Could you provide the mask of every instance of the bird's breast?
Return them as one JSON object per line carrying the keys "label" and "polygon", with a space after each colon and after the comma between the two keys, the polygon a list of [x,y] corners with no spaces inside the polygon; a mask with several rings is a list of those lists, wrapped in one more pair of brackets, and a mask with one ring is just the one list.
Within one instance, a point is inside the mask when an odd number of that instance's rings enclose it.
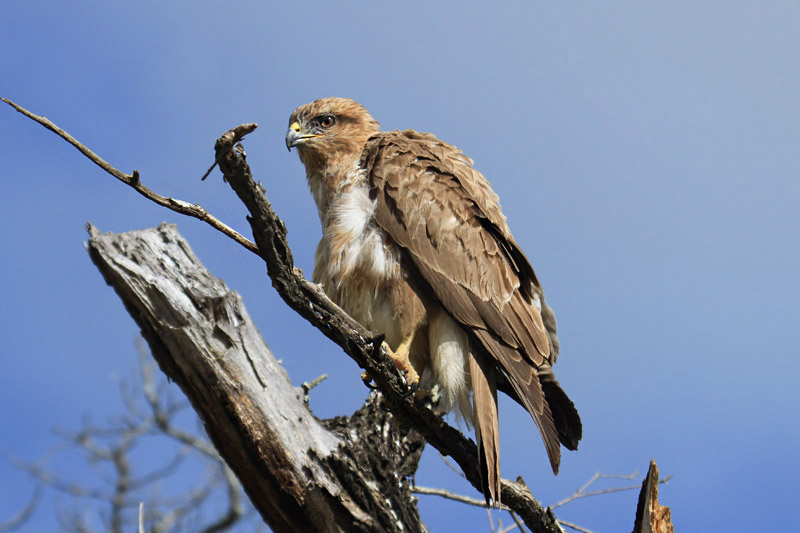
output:
{"label": "bird's breast", "polygon": [[366,183],[356,183],[345,188],[334,198],[329,206],[323,230],[323,238],[327,253],[327,269],[332,281],[344,284],[349,278],[358,277],[361,283],[378,285],[387,280],[397,278],[400,274],[400,252],[398,248],[378,225],[375,220],[376,202],[369,197],[369,191]]}
{"label": "bird's breast", "polygon": [[403,282],[400,264],[401,251],[375,222],[375,201],[370,199],[368,187],[365,181],[355,179],[346,184],[338,193],[332,196],[323,219],[323,235],[315,257],[314,281],[321,284],[328,295],[349,314],[367,328],[390,333],[395,321],[388,294],[394,291],[395,284]]}

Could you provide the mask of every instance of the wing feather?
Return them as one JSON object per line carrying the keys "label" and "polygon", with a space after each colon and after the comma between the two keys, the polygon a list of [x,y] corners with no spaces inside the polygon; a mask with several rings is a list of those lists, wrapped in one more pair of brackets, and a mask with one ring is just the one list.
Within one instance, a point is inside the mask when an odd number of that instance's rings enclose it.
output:
{"label": "wing feather", "polygon": [[554,321],[550,332],[546,328],[537,304],[543,305],[541,288],[530,264],[511,235],[497,197],[484,177],[472,167],[472,161],[455,148],[430,135],[408,130],[401,132],[386,132],[372,137],[365,148],[360,162],[367,173],[376,202],[376,218],[378,223],[398,245],[404,248],[419,273],[454,319],[474,334],[488,354],[496,360],[519,400],[530,413],[542,434],[553,470],[557,471],[560,457],[559,436],[537,374],[537,367],[551,363],[555,354],[550,337],[555,335]]}

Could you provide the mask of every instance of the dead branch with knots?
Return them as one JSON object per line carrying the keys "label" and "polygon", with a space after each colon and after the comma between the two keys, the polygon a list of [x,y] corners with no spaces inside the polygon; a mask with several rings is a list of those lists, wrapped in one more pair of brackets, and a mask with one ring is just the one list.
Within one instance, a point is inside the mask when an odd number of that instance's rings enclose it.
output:
{"label": "dead branch with knots", "polygon": [[181,388],[200,417],[219,455],[235,474],[264,520],[276,531],[422,531],[421,521],[408,491],[407,479],[415,470],[424,443],[417,433],[396,423],[376,394],[355,415],[321,423],[309,412],[302,389],[294,387],[257,330],[239,297],[205,269],[173,225],[162,224],[158,228],[121,234],[102,234],[90,226],[89,253],[108,283],[113,286],[140,327],[160,368]]}
{"label": "dead branch with knots", "polygon": [[[238,478],[257,510],[274,531],[424,531],[407,479],[415,472],[424,441],[455,461],[468,481],[481,492],[476,445],[434,413],[426,402],[409,395],[403,378],[382,348],[382,336],[366,330],[332,302],[295,267],[284,224],[273,211],[263,187],[254,181],[240,140],[256,129],[256,124],[243,124],[223,134],[215,144],[215,160],[224,178],[247,208],[255,244],[205,211],[201,206],[159,195],[143,185],[138,171],[127,174],[118,170],[43,116],[37,116],[7,99],[1,99],[14,109],[62,137],[98,166],[150,200],[179,213],[201,219],[263,259],[272,284],[286,303],[334,342],[371,375],[381,395],[372,394],[356,415],[318,422],[308,410],[303,391],[292,386],[284,370],[272,356],[246,312],[240,298],[207,272],[172,226],[118,235],[102,234],[90,226],[89,254],[109,284],[113,286],[139,327],[161,369],[179,385],[202,420],[218,452]],[[532,531],[562,532],[551,510],[539,504],[521,478],[515,481],[502,480],[502,500]],[[169,269],[157,258],[172,257]]]}

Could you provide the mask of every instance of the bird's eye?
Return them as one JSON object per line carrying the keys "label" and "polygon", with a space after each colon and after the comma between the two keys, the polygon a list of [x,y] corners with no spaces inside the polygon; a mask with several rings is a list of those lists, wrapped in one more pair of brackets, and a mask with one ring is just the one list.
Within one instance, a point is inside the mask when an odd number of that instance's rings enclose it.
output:
{"label": "bird's eye", "polygon": [[327,129],[331,127],[335,124],[336,121],[334,116],[332,115],[324,115],[319,118],[319,123],[321,127]]}

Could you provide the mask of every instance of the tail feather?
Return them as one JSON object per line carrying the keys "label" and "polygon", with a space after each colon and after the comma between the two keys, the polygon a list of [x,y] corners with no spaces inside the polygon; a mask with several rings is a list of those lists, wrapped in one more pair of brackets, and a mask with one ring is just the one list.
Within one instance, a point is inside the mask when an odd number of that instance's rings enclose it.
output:
{"label": "tail feather", "polygon": [[572,401],[563,390],[554,375],[550,365],[542,365],[537,370],[539,379],[548,405],[549,405],[553,420],[560,441],[568,450],[577,450],[578,444],[582,437],[582,423],[579,415]]}
{"label": "tail feather", "polygon": [[473,392],[474,422],[479,453],[479,460],[482,486],[487,505],[492,501],[498,507],[500,503],[500,479],[499,446],[499,426],[496,383],[493,370],[486,364],[482,357],[469,354],[469,366]]}

